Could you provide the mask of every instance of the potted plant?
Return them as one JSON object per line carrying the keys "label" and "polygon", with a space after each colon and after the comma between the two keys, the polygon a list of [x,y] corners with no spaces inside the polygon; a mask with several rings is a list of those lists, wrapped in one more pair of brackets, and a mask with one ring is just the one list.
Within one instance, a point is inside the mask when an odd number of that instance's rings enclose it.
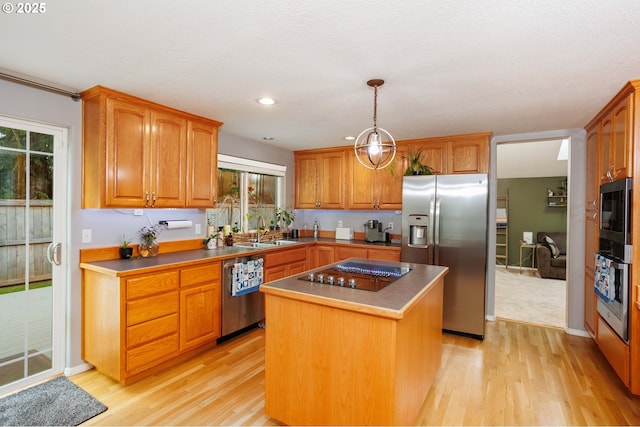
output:
{"label": "potted plant", "polygon": [[141,228],[139,233],[141,239],[139,247],[139,252],[142,257],[156,256],[159,250],[159,244],[157,241],[157,237],[161,229],[159,225],[155,225],[153,226],[146,226]]}
{"label": "potted plant", "polygon": [[131,240],[130,240],[123,234],[121,234],[120,239],[121,246],[119,249],[120,258],[123,259],[129,259],[132,257],[133,253],[133,248],[129,246],[131,244]]}
{"label": "potted plant", "polygon": [[288,235],[289,226],[294,222],[295,218],[295,213],[293,210],[289,210],[280,208],[276,208],[276,218],[278,225],[282,222],[285,235]]}
{"label": "potted plant", "polygon": [[428,166],[422,164],[422,160],[424,153],[422,149],[418,149],[417,151],[412,151],[410,148],[406,157],[402,157],[407,160],[408,160],[409,164],[407,168],[404,173],[405,176],[416,175],[429,175],[433,174],[433,170]]}

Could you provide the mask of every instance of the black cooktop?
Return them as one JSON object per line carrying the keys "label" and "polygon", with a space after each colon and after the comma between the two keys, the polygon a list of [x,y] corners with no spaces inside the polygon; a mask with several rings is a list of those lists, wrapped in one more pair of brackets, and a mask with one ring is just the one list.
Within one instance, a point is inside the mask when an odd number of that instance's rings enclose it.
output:
{"label": "black cooktop", "polygon": [[318,283],[328,285],[348,287],[361,290],[376,291],[382,289],[399,278],[410,271],[410,268],[405,268],[385,266],[376,264],[349,262],[345,262],[323,270],[306,274],[297,278],[300,280]]}

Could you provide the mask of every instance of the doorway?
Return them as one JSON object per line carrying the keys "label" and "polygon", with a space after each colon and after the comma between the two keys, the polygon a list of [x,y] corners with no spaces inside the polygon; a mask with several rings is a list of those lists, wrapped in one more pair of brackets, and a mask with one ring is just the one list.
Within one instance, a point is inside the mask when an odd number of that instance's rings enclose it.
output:
{"label": "doorway", "polygon": [[565,266],[563,278],[550,279],[545,270],[537,267],[545,267],[544,260],[536,259],[538,232],[555,232],[562,240],[562,255],[553,261],[554,265],[568,258],[567,242],[569,194],[568,189],[568,151],[563,150],[569,143],[568,137],[555,139],[506,142],[497,145],[496,168],[498,201],[503,193],[508,195],[507,219],[504,215],[504,207],[496,218],[498,225],[497,233],[501,233],[502,240],[496,239],[495,302],[495,317],[523,322],[563,328],[567,328],[567,271]]}
{"label": "doorway", "polygon": [[64,250],[67,245],[67,129],[8,117],[0,117],[0,326],[0,389],[0,395],[22,388],[62,372],[65,354],[65,321],[66,273]]}

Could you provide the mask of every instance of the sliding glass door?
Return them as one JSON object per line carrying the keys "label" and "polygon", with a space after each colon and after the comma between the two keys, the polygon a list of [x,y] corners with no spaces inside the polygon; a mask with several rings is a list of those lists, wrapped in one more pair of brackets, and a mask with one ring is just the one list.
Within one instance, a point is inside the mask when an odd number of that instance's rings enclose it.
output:
{"label": "sliding glass door", "polygon": [[0,394],[62,372],[64,352],[65,269],[62,249],[66,239],[66,130],[25,121],[0,117],[0,343]]}

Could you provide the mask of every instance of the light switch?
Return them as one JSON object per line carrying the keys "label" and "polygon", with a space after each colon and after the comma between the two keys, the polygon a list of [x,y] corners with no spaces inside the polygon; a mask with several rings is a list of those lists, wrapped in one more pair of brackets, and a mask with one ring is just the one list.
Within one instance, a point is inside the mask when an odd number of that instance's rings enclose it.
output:
{"label": "light switch", "polygon": [[197,223],[199,224],[195,224],[195,234],[197,235],[201,234],[201,224]]}
{"label": "light switch", "polygon": [[91,243],[92,241],[92,230],[90,229],[82,229],[82,243]]}

